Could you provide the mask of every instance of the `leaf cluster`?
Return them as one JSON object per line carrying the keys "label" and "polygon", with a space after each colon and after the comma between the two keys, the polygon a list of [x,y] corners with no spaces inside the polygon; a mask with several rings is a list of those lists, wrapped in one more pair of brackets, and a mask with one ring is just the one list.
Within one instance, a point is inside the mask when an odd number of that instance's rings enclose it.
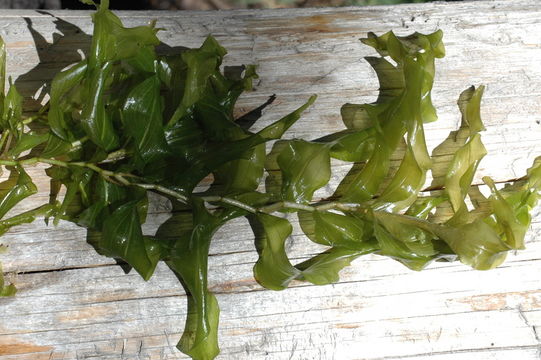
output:
{"label": "leaf cluster", "polygon": [[[470,88],[461,93],[458,103],[463,122],[452,143],[456,150],[440,185],[440,190],[427,196],[422,190],[433,162],[425,143],[424,124],[438,119],[431,98],[436,59],[445,55],[441,31],[400,37],[391,32],[378,36],[371,33],[363,42],[381,55],[370,60],[380,80],[380,97],[375,104],[344,104],[341,112],[346,129],[313,141],[281,138],[315,100],[315,95],[299,108],[255,133],[234,116],[235,103],[257,77],[254,66],[248,64],[240,74],[225,74],[220,70],[226,50],[211,36],[199,48],[186,50],[177,55],[160,56],[156,51],[158,29],[154,25],[126,28],[108,8],[108,1],[102,1],[93,15],[94,28],[91,50],[85,59],[54,76],[49,102],[35,117],[23,117],[22,98],[13,85],[0,91],[0,165],[11,172],[0,193],[0,232],[42,216],[50,222],[70,221],[88,229],[90,242],[100,254],[125,261],[147,281],[161,260],[173,270],[188,293],[188,317],[178,348],[195,359],[212,359],[219,353],[217,336],[219,309],[216,297],[209,292],[207,281],[209,247],[214,233],[228,221],[246,215],[254,231],[259,257],[254,267],[254,277],[267,289],[282,290],[296,280],[325,285],[339,280],[339,271],[361,255],[374,254],[390,257],[417,271],[434,261],[460,261],[476,269],[490,269],[500,264],[509,251],[524,248],[524,237],[541,188],[541,158],[537,159],[524,177],[499,189],[489,177],[484,179],[492,194],[469,209],[467,202],[476,169],[486,152],[479,133],[484,129],[479,110],[484,87]],[[39,191],[24,168],[38,163],[46,164],[51,183],[50,202],[7,218],[17,204]],[[328,248],[300,264],[291,264],[285,244],[292,231],[291,219],[296,216],[304,233],[312,241]],[[161,194],[174,203],[171,217],[152,235],[144,234],[149,192]],[[316,191],[328,185],[332,175],[331,158],[355,164],[332,195],[325,199],[314,198]],[[5,84],[5,51],[1,42],[0,57],[0,83]],[[0,275],[0,295],[7,296],[15,293],[13,285],[6,286]],[[206,179],[214,179],[209,189],[199,193],[196,186]],[[446,205],[451,209],[447,217],[435,217],[434,211]],[[391,160],[400,154],[398,170],[391,170]],[[277,140],[271,153],[266,152],[266,143]]]}

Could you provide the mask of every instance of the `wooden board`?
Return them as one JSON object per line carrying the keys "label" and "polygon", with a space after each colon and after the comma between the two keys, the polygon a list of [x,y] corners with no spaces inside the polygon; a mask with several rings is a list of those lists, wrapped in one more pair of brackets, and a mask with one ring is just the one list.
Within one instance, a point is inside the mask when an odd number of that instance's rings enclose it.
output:
{"label": "wooden board", "polygon": [[[482,113],[487,129],[483,138],[489,153],[478,170],[500,182],[520,176],[541,151],[541,13],[537,0],[522,1],[505,0],[357,8],[203,12],[119,12],[124,22],[133,27],[157,17],[165,52],[180,46],[196,47],[211,33],[229,50],[225,65],[257,64],[260,77],[255,91],[243,97],[237,113],[241,114],[265,101],[272,94],[277,94],[277,101],[266,109],[259,128],[298,106],[315,92],[319,95],[318,101],[290,131],[288,136],[311,139],[342,128],[339,109],[344,102],[360,103],[374,101],[378,93],[375,75],[363,57],[376,54],[357,40],[371,30],[379,34],[392,29],[400,34],[444,30],[447,56],[438,62],[433,97],[441,119],[426,130],[429,147],[433,148],[460,124],[456,103],[457,95],[469,85],[487,84]],[[298,282],[283,292],[264,291],[253,279],[251,270],[256,258],[251,231],[243,219],[223,227],[212,242],[210,262],[210,286],[221,305],[220,332],[221,359],[428,359],[432,360],[501,359],[539,359],[541,355],[541,217],[537,208],[526,249],[510,257],[502,267],[489,272],[476,272],[460,264],[433,264],[424,272],[412,272],[392,260],[369,256],[353,261],[338,284],[317,287]],[[98,256],[85,241],[85,231],[65,222],[56,228],[39,222],[14,229],[1,238],[11,249],[0,261],[20,290],[15,298],[0,299],[0,360],[70,359],[185,359],[175,348],[184,323],[186,296],[173,275],[163,266],[158,266],[157,276],[146,283],[133,273],[126,275],[112,260]],[[30,99],[55,72],[78,59],[87,50],[92,27],[88,12],[56,11],[50,14],[31,11],[3,11],[0,15],[0,33],[8,45],[8,70],[25,96],[27,106],[35,108],[37,100]],[[292,258],[298,261],[316,252],[296,226],[287,248]],[[168,203],[155,198],[145,230],[150,233],[167,218]],[[26,207],[47,198],[47,180],[42,176],[39,185],[42,190]],[[346,165],[335,163],[334,185],[347,170]],[[449,156],[438,156],[437,166],[444,166]],[[35,168],[32,175],[40,176],[42,169]],[[319,191],[320,197],[332,189]]]}

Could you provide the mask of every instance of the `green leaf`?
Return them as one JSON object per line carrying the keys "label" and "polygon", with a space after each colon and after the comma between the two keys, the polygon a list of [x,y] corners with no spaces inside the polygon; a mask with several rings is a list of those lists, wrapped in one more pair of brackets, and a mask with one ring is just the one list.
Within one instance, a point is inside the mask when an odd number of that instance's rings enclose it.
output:
{"label": "green leaf", "polygon": [[74,89],[80,85],[86,73],[88,67],[86,61],[82,61],[66,70],[62,71],[55,75],[51,84],[50,100],[49,102],[50,106],[48,114],[48,122],[51,129],[54,134],[61,139],[70,143],[73,139],[73,135],[71,135],[72,122],[70,121],[72,114],[76,107],[73,103],[73,95]]}
{"label": "green leaf", "polygon": [[165,134],[167,143],[170,148],[172,153],[176,155],[177,158],[180,158],[186,161],[190,161],[200,153],[204,151],[203,146],[206,141],[203,131],[198,125],[193,117],[184,117],[182,120],[177,122],[172,126],[166,129]]}
{"label": "green leaf", "polygon": [[484,127],[480,117],[480,103],[484,88],[482,86],[476,89],[472,86],[461,93],[458,101],[458,105],[462,115],[462,128],[468,131],[470,136],[463,140],[464,144],[455,153],[447,171],[445,179],[445,189],[455,213],[459,213],[460,208],[466,206],[464,200],[473,180],[474,175],[481,160],[487,153],[478,132],[484,130]]}
{"label": "green leaf", "polygon": [[77,224],[84,227],[89,229],[100,230],[103,226],[106,216],[109,216],[110,214],[107,207],[107,203],[103,201],[99,201],[94,203],[80,213],[77,218]]}
{"label": "green leaf", "polygon": [[6,215],[6,213],[24,199],[36,193],[37,193],[37,188],[30,177],[22,167],[17,167],[12,170],[10,178],[6,182],[2,183],[3,188],[0,192],[0,220]]}
{"label": "green leaf", "polygon": [[459,257],[460,261],[478,270],[487,270],[498,266],[504,261],[508,251],[511,249],[498,235],[490,226],[481,220],[477,220],[472,223],[465,224],[457,227],[437,226],[432,227],[432,232],[446,242],[450,247]]}
{"label": "green leaf", "polygon": [[129,264],[146,280],[150,279],[159,260],[161,251],[159,245],[147,239],[143,236],[141,228],[140,215],[137,207],[138,201],[130,201],[120,206],[110,214],[110,216],[104,221],[102,230],[103,238],[100,247],[108,252],[110,256],[121,258]]}
{"label": "green leaf", "polygon": [[224,194],[244,192],[252,191],[257,189],[264,175],[264,165],[266,156],[264,144],[260,144],[242,154],[240,159],[228,162],[223,165],[214,172],[216,182],[221,185],[221,190]]}
{"label": "green leaf", "polygon": [[160,44],[156,34],[157,30],[153,25],[130,28],[125,28],[118,17],[108,10],[108,2],[102,2],[97,12],[93,14],[94,29],[91,48],[87,61],[87,67],[83,84],[81,123],[85,132],[93,142],[105,151],[111,151],[119,146],[119,140],[113,124],[112,114],[106,108],[109,99],[115,96],[115,94],[108,94],[107,90],[111,85],[111,79],[115,78],[115,65],[118,61],[133,58],[148,48]]}
{"label": "green leaf", "polygon": [[156,35],[157,30],[152,22],[149,26],[139,26],[131,28],[124,28],[120,19],[112,12],[108,8],[109,0],[101,2],[98,11],[93,14],[94,29],[90,54],[88,60],[90,69],[96,66],[100,66],[109,61],[115,61],[123,59],[128,59],[135,56],[141,51],[147,47],[157,46],[160,42]]}
{"label": "green leaf", "polygon": [[445,200],[445,197],[425,197],[419,198],[409,207],[405,213],[406,215],[416,217],[420,219],[427,220],[432,210],[434,209]]}
{"label": "green leaf", "polygon": [[220,73],[219,68],[208,77],[208,85],[206,91],[200,95],[198,100],[194,103],[193,108],[194,116],[208,138],[216,141],[231,140],[237,139],[248,133],[235,123],[234,114],[234,106],[240,94],[244,91],[251,81],[251,78],[257,77],[253,66],[249,66],[245,78],[231,79]]}
{"label": "green leaf", "polygon": [[[390,159],[407,131],[407,143],[410,148],[410,156],[404,160],[402,170],[391,184],[386,196],[391,203],[394,199],[402,203],[395,207],[397,211],[409,205],[422,185],[424,173],[431,166],[424,139],[422,124],[436,119],[436,114],[430,97],[434,76],[434,59],[444,55],[440,32],[427,35],[416,33],[408,37],[397,37],[390,32],[378,37],[371,33],[368,39],[361,39],[365,43],[373,47],[384,56],[389,55],[398,65],[394,66],[387,62],[375,63],[374,68],[381,73],[383,68],[386,73],[380,76],[381,88],[390,90],[373,106],[358,106],[358,109],[368,110],[365,115],[373,125],[375,131],[374,144],[366,165],[350,179],[342,183],[337,192],[345,202],[364,202],[375,196],[389,171]],[[409,174],[410,168],[415,174]],[[399,88],[391,89],[394,85]]]}
{"label": "green leaf", "polygon": [[298,278],[300,280],[304,280],[316,285],[324,285],[334,283],[339,281],[339,272],[345,267],[350,265],[351,261],[363,255],[371,253],[377,250],[377,245],[373,242],[367,242],[355,250],[341,247],[334,247],[314,257],[295,266],[298,269],[302,271]]}
{"label": "green leaf", "polygon": [[365,220],[352,214],[339,214],[327,211],[315,211],[311,212],[303,211],[299,211],[298,214],[300,226],[305,234],[313,241],[320,244],[335,247],[342,247],[354,250],[361,250],[366,248],[365,242],[370,240],[373,236],[372,225]]}
{"label": "green leaf", "polygon": [[47,142],[45,148],[42,153],[41,156],[45,158],[52,158],[67,154],[72,150],[72,143],[68,141],[63,140],[59,137],[52,133],[48,134]]}
{"label": "green leaf", "polygon": [[56,214],[56,204],[45,204],[34,209],[23,212],[16,215],[12,217],[6,219],[0,220],[0,235],[2,235],[8,231],[11,227],[19,225],[26,223],[30,223],[34,221],[38,216],[43,216],[47,218]]}
{"label": "green leaf", "polygon": [[215,217],[206,210],[202,201],[193,199],[193,226],[191,230],[178,235],[177,239],[171,252],[171,260],[166,263],[175,271],[182,280],[188,296],[188,313],[185,328],[177,348],[194,359],[211,360],[219,354],[217,335],[219,316],[219,308],[216,298],[207,289],[208,252],[211,239],[214,233],[222,224],[222,220]]}
{"label": "green leaf", "polygon": [[[392,258],[400,262],[413,270],[421,270],[431,262],[436,254],[434,250],[430,244],[425,244],[425,246],[420,248],[421,251],[415,251],[416,249],[396,236],[387,230],[388,229],[375,221],[374,228],[374,234],[377,240],[380,249],[378,253]],[[391,222],[388,219],[387,222]]]}
{"label": "green leaf", "polygon": [[[478,270],[485,270],[493,268],[501,264],[504,260],[507,253],[511,248],[498,236],[497,232],[493,230],[491,226],[485,223],[482,219],[478,219],[470,223],[455,225],[442,225],[429,222],[424,220],[409,216],[382,212],[377,212],[376,216],[380,219],[385,217],[401,224],[416,227],[432,234],[445,242],[458,257],[460,261]],[[384,242],[388,242],[390,254],[394,253],[399,254],[398,257],[402,258],[403,247],[396,241],[382,237]],[[384,237],[388,234],[382,233]]]}
{"label": "green leaf", "polygon": [[312,143],[302,140],[292,140],[287,142],[285,149],[278,156],[277,161],[282,173],[282,196],[283,200],[305,203],[309,202],[312,198],[314,192],[328,183],[331,174],[330,169],[330,163],[329,146],[325,144]]}
{"label": "green leaf", "polygon": [[[539,175],[541,166],[539,160],[528,171],[530,178],[526,181],[519,181],[514,184],[505,187],[501,190],[497,189],[493,181],[488,177],[484,177],[483,181],[491,188],[492,194],[489,199],[493,214],[493,219],[485,219],[485,221],[495,229],[501,237],[503,241],[513,249],[524,249],[524,238],[531,222],[531,217],[530,213],[533,207],[535,207],[540,196],[539,191],[541,183],[535,183],[539,181],[534,177]],[[495,221],[489,221],[494,219]]]}
{"label": "green leaf", "polygon": [[[16,287],[12,284],[10,284],[6,286],[4,284],[3,276],[4,275],[0,274],[0,297],[8,297],[13,296],[15,295],[17,291]],[[0,266],[0,271],[2,270]]]}
{"label": "green leaf", "polygon": [[473,85],[460,94],[457,104],[458,104],[462,117],[462,126],[467,127],[472,135],[485,130],[485,129],[480,116],[480,105],[485,86],[480,86],[476,89]]}
{"label": "green leaf", "polygon": [[162,115],[163,108],[160,96],[160,88],[161,84],[157,76],[154,75],[149,77],[132,89],[129,93],[121,113],[123,123],[127,133],[135,139],[135,143],[138,155],[141,157],[144,163],[155,161],[169,152],[165,138]]}
{"label": "green leaf", "polygon": [[457,213],[462,206],[466,206],[464,200],[471,185],[474,175],[481,160],[487,153],[479,134],[475,134],[472,138],[455,153],[448,169],[445,180],[445,189],[455,213]]}
{"label": "green leaf", "polygon": [[[128,198],[129,194],[128,190],[123,186],[111,183],[102,177],[98,177],[95,184],[94,191],[94,196],[97,201],[101,201],[108,205],[113,205],[123,201]],[[137,191],[131,197],[137,197]]]}
{"label": "green leaf", "polygon": [[358,131],[356,130],[348,130],[336,133],[319,140],[318,141],[328,142],[332,144],[330,155],[332,157],[340,160],[354,162],[364,162],[369,159],[375,144],[375,130],[374,127]]}
{"label": "green leaf", "polygon": [[22,104],[23,98],[17,90],[15,86],[12,82],[10,77],[9,81],[10,85],[8,92],[3,100],[3,112],[0,125],[2,129],[9,128],[14,136],[18,138],[22,132],[23,129],[21,125],[22,117]]}
{"label": "green leaf", "polygon": [[[356,104],[346,103],[340,109],[342,120],[345,126],[350,130],[366,130],[374,126],[377,118],[379,107],[371,104]],[[389,64],[398,74],[397,74],[396,78],[400,79],[403,78],[402,74]],[[402,86],[398,87],[399,90],[404,88],[403,84]],[[379,72],[377,72],[378,76]]]}
{"label": "green leaf", "polygon": [[376,202],[375,208],[380,209],[384,208],[388,211],[392,211],[397,212],[409,206],[415,201],[422,186],[424,185],[426,177],[426,168],[421,167],[414,155],[412,149],[408,146],[400,166],[389,184],[382,193]]}
{"label": "green leaf", "polygon": [[[298,119],[298,115],[292,116],[290,114],[271,124],[257,133],[237,140],[220,142],[212,142],[195,144],[193,143],[198,139],[198,135],[191,137],[190,132],[191,124],[185,128],[180,128],[173,133],[167,132],[167,138],[173,153],[177,150],[186,152],[185,158],[175,158],[173,163],[168,163],[162,170],[167,171],[167,176],[163,176],[162,179],[167,178],[168,185],[179,191],[187,193],[192,191],[195,186],[206,176],[216,170],[221,166],[229,162],[240,158],[250,150],[259,145],[282,136],[283,132],[286,131],[291,124]],[[169,170],[172,166],[181,171],[171,174]],[[191,149],[186,146],[189,144],[194,144],[195,149]],[[297,114],[300,110],[298,109],[293,113]],[[304,108],[306,104],[300,107]]]}
{"label": "green leaf", "polygon": [[[63,199],[57,214],[67,221],[79,215],[87,206],[89,206],[91,194],[89,185],[95,175],[93,171],[87,168],[74,168],[69,171],[64,178],[60,179],[62,184],[67,188]],[[56,218],[54,224],[58,224],[60,218]]]}
{"label": "green leaf", "polygon": [[81,114],[81,124],[87,136],[97,145],[105,151],[110,151],[118,147],[119,141],[113,126],[111,113],[106,111],[106,103],[105,99],[106,83],[112,75],[113,63],[109,61],[100,66],[89,67],[86,73],[85,85],[83,95],[84,102]]}
{"label": "green leaf", "polygon": [[254,267],[254,276],[259,284],[269,289],[276,290],[282,290],[286,288],[291,280],[295,279],[300,273],[290,262],[285,251],[285,241],[291,235],[292,227],[290,223],[285,219],[270,215],[264,214],[257,214],[257,220],[262,228],[260,234],[256,234],[256,246],[259,254],[259,258]]}
{"label": "green leaf", "polygon": [[31,150],[37,146],[45,142],[49,139],[49,134],[45,133],[41,134],[31,131],[21,135],[17,141],[14,147],[10,148],[9,154],[14,157],[18,157],[22,153],[27,150]]}
{"label": "green leaf", "polygon": [[388,32],[378,37],[374,33],[370,32],[368,34],[368,38],[360,39],[363,43],[372,47],[377,50],[380,55],[385,56],[389,56],[396,62],[401,63],[404,57],[410,54],[415,54],[421,49],[432,54],[437,58],[441,58],[445,56],[445,49],[442,41],[443,31],[439,30],[431,34],[426,35],[416,32],[408,36],[402,37],[398,37],[391,31]]}
{"label": "green leaf", "polygon": [[312,95],[307,102],[297,109],[279,120],[263,129],[258,134],[262,137],[268,140],[272,140],[281,138],[284,133],[298,120],[303,112],[314,103],[317,97],[316,95]]}
{"label": "green leaf", "polygon": [[167,125],[171,126],[187,114],[189,108],[197,102],[206,90],[209,78],[219,67],[222,61],[223,56],[227,53],[225,49],[219,45],[217,41],[210,35],[199,49],[192,49],[182,53],[182,58],[187,67],[187,72],[183,96],[181,102]]}

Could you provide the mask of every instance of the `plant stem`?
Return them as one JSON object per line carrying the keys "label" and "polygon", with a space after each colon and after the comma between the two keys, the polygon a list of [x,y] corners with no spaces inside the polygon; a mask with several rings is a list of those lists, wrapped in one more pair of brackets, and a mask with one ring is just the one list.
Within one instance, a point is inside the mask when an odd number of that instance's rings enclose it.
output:
{"label": "plant stem", "polygon": [[83,143],[87,141],[89,138],[88,136],[84,136],[84,137],[75,141],[71,143],[72,148],[77,148],[81,147]]}
{"label": "plant stem", "polygon": [[9,130],[6,129],[2,134],[0,137],[0,152],[3,147],[6,140],[9,134]]}
{"label": "plant stem", "polygon": [[[71,166],[84,167],[96,172],[106,180],[113,183],[125,186],[135,186],[147,190],[151,190],[171,197],[184,204],[190,204],[189,197],[179,192],[157,184],[153,184],[129,181],[128,178],[133,178],[140,179],[136,176],[128,173],[119,173],[104,169],[94,163],[80,162],[67,162],[55,159],[35,157],[23,160],[0,160],[0,165],[11,166],[16,166],[33,165],[39,163],[43,163],[67,168]],[[262,213],[270,214],[285,209],[293,209],[311,212],[318,211],[338,210],[345,211],[358,211],[362,209],[361,204],[349,203],[343,203],[335,201],[319,205],[313,204],[302,204],[289,201],[280,201],[259,207],[254,207],[235,199],[221,196],[206,196],[201,199],[207,202],[220,203],[233,206],[253,214]],[[110,154],[108,158],[113,154],[118,153],[125,153],[120,150]]]}
{"label": "plant stem", "polygon": [[189,204],[189,198],[186,196],[180,193],[157,184],[134,183],[128,183],[132,186],[140,187],[140,188],[148,190],[154,190],[161,193],[165,195],[168,195],[173,197],[179,201],[185,204]]}
{"label": "plant stem", "polygon": [[102,163],[113,162],[124,159],[126,157],[127,153],[127,152],[124,148],[117,150],[109,154],[108,155],[106,159],[101,162]]}
{"label": "plant stem", "polygon": [[[0,137],[0,150],[3,156],[9,149],[11,140],[11,134],[12,136],[10,129],[5,129],[2,133]],[[24,119],[20,122],[17,124],[17,128],[21,128],[31,123],[37,119],[44,118],[42,114],[38,114]],[[6,141],[6,140],[8,140],[5,148],[3,152],[2,149]]]}
{"label": "plant stem", "polygon": [[202,197],[203,200],[209,202],[219,202],[230,205],[234,206],[247,211],[254,214],[258,212],[258,209],[246,204],[234,199],[218,196],[208,196],[206,197]]}

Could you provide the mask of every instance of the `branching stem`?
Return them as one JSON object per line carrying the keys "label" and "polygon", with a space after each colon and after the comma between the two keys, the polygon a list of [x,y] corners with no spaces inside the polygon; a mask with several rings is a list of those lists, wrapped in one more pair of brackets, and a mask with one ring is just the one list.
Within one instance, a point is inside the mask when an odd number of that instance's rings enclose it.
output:
{"label": "branching stem", "polygon": [[[35,157],[22,160],[0,160],[0,165],[11,166],[17,166],[32,165],[40,163],[63,167],[67,168],[71,166],[87,168],[97,173],[106,180],[113,183],[124,186],[133,186],[150,191],[154,191],[170,197],[184,204],[190,204],[190,197],[180,192],[161,185],[140,182],[141,179],[135,175],[127,173],[116,172],[104,169],[94,163],[82,162],[69,162],[47,158]],[[288,201],[280,201],[265,205],[261,207],[254,207],[236,199],[220,196],[201,196],[202,200],[212,203],[219,203],[236,207],[252,214],[262,213],[271,214],[282,210],[291,209],[312,212],[319,211],[338,210],[346,212],[359,211],[363,209],[362,204],[350,203],[343,203],[335,201],[322,204],[304,204]],[[107,158],[113,158],[111,154],[125,154],[125,152],[120,150],[110,154]],[[128,179],[137,179],[137,182],[133,182]]]}

